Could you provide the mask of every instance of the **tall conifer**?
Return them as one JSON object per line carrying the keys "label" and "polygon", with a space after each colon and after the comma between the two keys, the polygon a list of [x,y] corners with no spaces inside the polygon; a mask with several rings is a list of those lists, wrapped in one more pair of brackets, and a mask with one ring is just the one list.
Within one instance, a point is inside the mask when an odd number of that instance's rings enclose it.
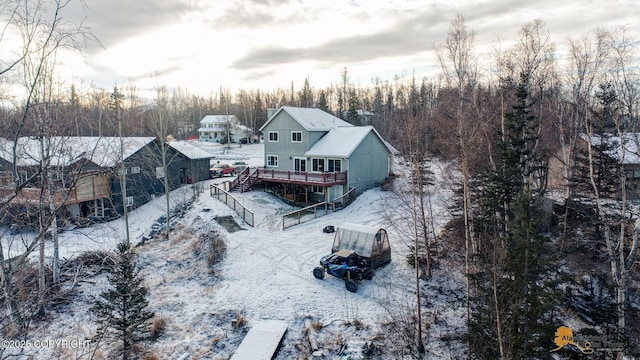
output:
{"label": "tall conifer", "polygon": [[545,190],[538,185],[546,183],[539,178],[546,175],[545,168],[536,148],[539,123],[531,111],[527,75],[522,75],[516,91],[516,102],[506,115],[497,144],[499,151],[499,161],[494,169],[485,175],[485,182],[479,200],[479,215],[477,219],[480,241],[483,245],[476,259],[479,271],[472,275],[477,295],[472,299],[472,312],[469,330],[471,353],[480,358],[548,358],[547,340],[553,333],[554,320],[552,312],[556,296],[551,271],[553,267],[552,252],[548,251],[548,237],[543,226],[543,215],[540,209],[540,194]]}
{"label": "tall conifer", "polygon": [[154,313],[148,310],[148,302],[145,297],[146,291],[142,285],[142,279],[139,275],[133,259],[134,255],[127,241],[118,244],[117,248],[119,257],[117,266],[109,277],[111,287],[100,296],[91,309],[97,319],[98,327],[96,339],[104,338],[116,340],[121,342],[120,350],[122,354],[122,359],[127,359],[131,354],[135,344],[149,337],[149,320],[154,317]]}

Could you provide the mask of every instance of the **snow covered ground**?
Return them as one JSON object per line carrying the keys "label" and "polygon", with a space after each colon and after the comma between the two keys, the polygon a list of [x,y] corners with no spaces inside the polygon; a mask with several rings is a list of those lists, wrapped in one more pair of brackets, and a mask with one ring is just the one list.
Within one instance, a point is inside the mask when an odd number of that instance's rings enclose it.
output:
{"label": "snow covered ground", "polygon": [[[403,316],[411,316],[415,303],[414,271],[404,260],[409,251],[403,230],[389,216],[409,219],[412,215],[394,212],[402,211],[397,194],[376,188],[365,192],[345,209],[282,231],[282,214],[292,210],[291,206],[264,192],[252,191],[237,196],[256,216],[256,227],[249,227],[228,207],[209,195],[209,183],[229,180],[223,178],[185,187],[172,193],[172,204],[193,201],[168,240],[153,239],[136,248],[138,264],[144,277],[151,309],[166,322],[164,334],[146,348],[161,359],[226,359],[231,356],[252,323],[261,319],[278,319],[291,323],[277,359],[313,358],[304,330],[306,323],[313,322],[318,331],[315,335],[324,358],[346,358],[345,345],[365,342],[386,343],[385,336],[398,336],[402,334],[385,334],[386,330]],[[346,292],[344,281],[328,276],[323,281],[313,278],[312,271],[322,256],[330,253],[334,235],[321,232],[325,225],[340,226],[343,221],[384,228],[388,231],[392,249],[392,262],[378,271],[372,280],[362,282],[357,293]],[[439,339],[460,332],[464,322],[464,280],[460,272],[440,266],[427,290],[428,305],[423,309],[425,321],[431,325],[426,329],[428,357],[435,359],[455,357],[456,346]],[[97,275],[74,288],[74,302],[46,315],[48,320],[34,324],[30,339],[90,338],[95,330],[89,308],[107,284],[105,273]],[[120,220],[60,233],[61,258],[69,259],[89,250],[112,250],[124,237],[124,221]],[[159,198],[131,212],[129,221],[131,241],[136,244],[149,232],[154,222],[164,214],[164,198]],[[227,249],[224,260],[210,269],[206,260],[194,255],[194,241],[204,232],[217,233],[226,241]],[[254,167],[263,165],[262,144],[255,144],[226,151],[219,145],[204,146],[223,163],[242,159]],[[106,358],[110,344],[92,343],[90,349],[31,348],[25,352],[34,358],[84,358],[99,345],[96,358]],[[439,177],[431,197],[436,228],[441,228],[450,217],[447,204],[451,194],[439,169],[431,168]],[[214,218],[232,216],[243,229],[230,232]],[[237,320],[248,322],[248,326],[236,327]],[[399,161],[397,172],[402,174],[402,165]]]}

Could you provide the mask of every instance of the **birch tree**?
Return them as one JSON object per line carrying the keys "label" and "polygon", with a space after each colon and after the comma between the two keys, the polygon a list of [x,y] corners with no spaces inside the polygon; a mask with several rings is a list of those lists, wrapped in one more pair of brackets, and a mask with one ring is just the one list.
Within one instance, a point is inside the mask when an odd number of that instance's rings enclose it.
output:
{"label": "birch tree", "polygon": [[[468,106],[467,102],[474,96],[474,90],[477,79],[477,60],[472,52],[475,40],[475,33],[466,26],[464,18],[459,13],[450,25],[445,42],[436,48],[436,53],[448,86],[457,92],[456,104],[452,113],[448,116],[454,120],[454,126],[457,143],[458,160],[462,177],[462,208],[464,224],[465,252],[465,274],[471,274],[470,261],[474,245],[472,227],[470,220],[470,163],[471,154],[474,150],[474,143],[479,134],[478,129],[478,122],[472,124],[470,115],[464,111]],[[470,320],[470,285],[468,276],[466,280],[467,324]]]}
{"label": "birch tree", "polygon": [[[640,142],[635,131],[638,118],[638,96],[640,89],[640,83],[637,72],[632,65],[636,61],[637,47],[622,28],[617,32],[601,32],[601,39],[608,55],[605,59],[606,81],[601,82],[582,124],[586,144],[584,168],[578,167],[576,177],[585,179],[586,187],[578,189],[595,204],[596,212],[597,237],[604,241],[610,274],[616,296],[614,301],[616,312],[615,323],[619,340],[623,340],[629,335],[627,331],[629,276],[637,257],[638,248],[639,214],[634,214],[628,203],[630,185],[627,178],[634,176],[625,170],[626,159],[631,156],[637,156],[632,151]],[[633,231],[628,230],[632,225]],[[618,358],[623,356],[620,352]]]}
{"label": "birch tree", "polygon": [[[38,116],[34,111],[50,98],[50,93],[56,66],[58,62],[57,56],[61,49],[79,49],[83,41],[92,38],[82,25],[66,21],[62,15],[70,0],[21,0],[7,3],[0,10],[0,14],[5,25],[0,37],[4,58],[0,59],[0,75],[13,80],[22,79],[12,85],[14,89],[21,92],[20,103],[15,105],[20,114],[9,135],[13,143],[11,154],[13,167],[11,171],[14,182],[14,190],[0,205],[1,209],[8,209],[10,202],[19,195],[23,188],[40,180],[41,185],[45,184],[46,174],[42,172],[44,164],[27,177],[20,178],[18,171],[18,139],[23,135],[25,130],[35,125],[31,121]],[[6,334],[14,334],[26,331],[26,321],[34,315],[17,298],[14,276],[32,252],[44,242],[45,232],[56,218],[52,215],[50,203],[46,201],[47,192],[43,192],[40,202],[43,212],[48,216],[39,218],[39,235],[25,243],[20,253],[7,262],[5,246],[12,243],[0,241],[0,274],[8,322],[2,321],[2,328]],[[42,270],[44,266],[41,255],[39,290],[42,304],[44,291],[46,287]]]}
{"label": "birch tree", "polygon": [[[159,160],[163,175],[162,181],[164,189],[166,217],[164,237],[168,237],[170,232],[171,210],[170,197],[171,189],[171,185],[169,181],[168,166],[171,161],[169,141],[172,139],[169,130],[170,122],[168,108],[168,92],[166,86],[156,86],[156,107],[151,112],[151,120],[148,125],[151,131],[157,139],[158,143],[160,157]],[[157,162],[154,158],[152,161]]]}

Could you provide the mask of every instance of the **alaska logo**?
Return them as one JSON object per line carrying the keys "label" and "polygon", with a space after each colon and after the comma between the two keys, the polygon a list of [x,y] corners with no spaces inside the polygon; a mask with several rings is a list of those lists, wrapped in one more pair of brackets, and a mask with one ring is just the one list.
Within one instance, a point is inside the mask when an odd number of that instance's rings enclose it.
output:
{"label": "alaska logo", "polygon": [[585,342],[584,347],[580,346],[578,343],[574,342],[573,336],[573,332],[571,328],[566,326],[560,326],[556,331],[554,341],[557,347],[550,352],[558,351],[568,345],[574,346],[584,354],[591,354],[595,351],[591,348],[591,344],[589,342]]}

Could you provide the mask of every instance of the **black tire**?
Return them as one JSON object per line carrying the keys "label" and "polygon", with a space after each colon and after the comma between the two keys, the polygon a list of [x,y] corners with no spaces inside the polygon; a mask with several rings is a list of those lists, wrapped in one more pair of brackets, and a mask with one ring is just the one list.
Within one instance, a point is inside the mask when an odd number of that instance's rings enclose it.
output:
{"label": "black tire", "polygon": [[373,276],[374,276],[374,272],[372,270],[368,270],[370,271],[365,272],[363,276],[364,279],[368,280],[372,280]]}
{"label": "black tire", "polygon": [[357,292],[358,288],[358,286],[356,282],[352,280],[345,280],[345,286],[348,291],[353,293]]}
{"label": "black tire", "polygon": [[324,279],[325,273],[324,269],[321,267],[317,267],[313,269],[313,274],[315,278],[320,280]]}

